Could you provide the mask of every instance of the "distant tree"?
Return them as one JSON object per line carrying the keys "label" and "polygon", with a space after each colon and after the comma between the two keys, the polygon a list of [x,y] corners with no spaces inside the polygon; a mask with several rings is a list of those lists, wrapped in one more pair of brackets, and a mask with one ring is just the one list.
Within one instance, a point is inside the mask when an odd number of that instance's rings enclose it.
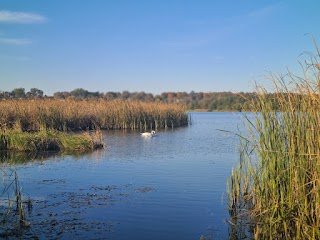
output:
{"label": "distant tree", "polygon": [[202,100],[204,96],[204,93],[202,92],[198,92],[200,93],[196,93],[197,98],[196,96],[197,100]]}
{"label": "distant tree", "polygon": [[161,94],[161,99],[166,101],[168,97],[168,93],[164,92],[162,93]]}
{"label": "distant tree", "polygon": [[66,92],[55,92],[53,95],[54,98],[59,99],[67,99],[70,95],[70,93],[65,91]]}
{"label": "distant tree", "polygon": [[43,97],[43,91],[39,89],[35,88],[31,88],[29,92],[27,94],[28,98],[29,96],[32,97]]}
{"label": "distant tree", "polygon": [[88,91],[82,88],[77,88],[70,92],[70,95],[73,96],[78,99],[83,99],[88,97],[89,93]]}
{"label": "distant tree", "polygon": [[37,94],[38,89],[36,88],[31,88],[30,91],[31,96],[36,96]]}
{"label": "distant tree", "polygon": [[13,98],[14,97],[12,93],[13,92],[6,92],[8,91],[4,92],[4,98],[7,98],[5,99],[9,98]]}
{"label": "distant tree", "polygon": [[12,94],[14,98],[25,98],[26,96],[25,89],[23,88],[15,88],[14,90],[13,88]]}
{"label": "distant tree", "polygon": [[162,96],[161,95],[157,95],[154,97],[154,101],[160,102],[161,100],[162,102]]}
{"label": "distant tree", "polygon": [[212,110],[216,110],[217,109],[217,105],[215,101],[211,102],[211,104],[209,105],[209,109]]}
{"label": "distant tree", "polygon": [[59,99],[63,99],[64,98],[63,93],[64,92],[55,92],[53,95],[54,98]]}
{"label": "distant tree", "polygon": [[144,92],[135,92],[131,94],[131,98],[135,100],[145,100],[146,96],[146,93]]}
{"label": "distant tree", "polygon": [[129,99],[131,95],[129,91],[123,91],[121,95],[121,98],[125,100]]}
{"label": "distant tree", "polygon": [[173,92],[168,92],[167,95],[168,102],[173,102],[176,94]]}
{"label": "distant tree", "polygon": [[148,101],[153,101],[154,99],[154,98],[153,94],[149,93],[148,92],[145,96],[145,100]]}
{"label": "distant tree", "polygon": [[187,98],[188,94],[187,92],[177,92],[176,95],[177,99],[181,99],[180,100]]}
{"label": "distant tree", "polygon": [[196,100],[196,93],[193,91],[192,90],[189,94],[189,98],[193,101]]}
{"label": "distant tree", "polygon": [[100,97],[100,93],[98,91],[96,92],[89,92],[88,95],[89,98],[99,98]]}
{"label": "distant tree", "polygon": [[115,92],[107,92],[104,97],[105,99],[109,100],[113,100],[117,98],[118,98],[118,96],[119,94]]}

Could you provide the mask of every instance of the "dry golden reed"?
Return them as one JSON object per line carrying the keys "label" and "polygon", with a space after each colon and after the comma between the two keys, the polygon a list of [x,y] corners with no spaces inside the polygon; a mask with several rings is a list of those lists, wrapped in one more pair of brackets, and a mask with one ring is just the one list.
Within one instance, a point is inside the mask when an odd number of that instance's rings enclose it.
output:
{"label": "dry golden reed", "polygon": [[43,100],[4,100],[0,101],[0,124],[1,128],[18,129],[24,131],[36,131],[50,129],[54,129],[60,131],[94,129],[137,129],[141,130],[180,127],[188,124],[188,116],[183,105],[174,103],[131,101],[115,100],[111,101],[103,100],[66,100],[47,99]]}

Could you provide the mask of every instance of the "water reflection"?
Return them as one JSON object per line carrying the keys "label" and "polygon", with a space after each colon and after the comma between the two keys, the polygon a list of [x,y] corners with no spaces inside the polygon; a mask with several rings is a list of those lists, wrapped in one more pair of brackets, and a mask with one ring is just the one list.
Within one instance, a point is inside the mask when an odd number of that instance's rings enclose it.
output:
{"label": "water reflection", "polygon": [[20,165],[29,163],[33,161],[42,161],[44,160],[58,155],[58,152],[52,152],[48,151],[44,152],[26,152],[20,151],[22,152],[12,151],[0,151],[0,161],[2,165]]}
{"label": "water reflection", "polygon": [[101,161],[101,160],[103,156],[103,150],[99,149],[98,150],[91,152],[86,153],[68,152],[50,151],[36,152],[14,151],[0,151],[0,165],[1,167],[8,166],[18,166],[27,164],[38,163],[38,164],[42,162],[47,160],[60,159],[68,156],[73,158],[76,159],[81,159],[86,156],[88,156],[93,157],[94,161]]}

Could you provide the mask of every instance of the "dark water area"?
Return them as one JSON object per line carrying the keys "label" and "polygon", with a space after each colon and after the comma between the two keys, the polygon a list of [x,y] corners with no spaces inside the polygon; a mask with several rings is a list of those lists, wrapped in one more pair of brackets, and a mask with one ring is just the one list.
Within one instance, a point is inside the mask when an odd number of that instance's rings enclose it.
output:
{"label": "dark water area", "polygon": [[[26,214],[31,226],[23,231],[22,239],[101,239],[199,239],[202,235],[209,239],[228,239],[228,232],[226,202],[226,182],[232,168],[236,164],[238,139],[234,134],[218,130],[225,130],[237,133],[243,118],[242,113],[191,113],[192,123],[189,127],[158,131],[156,138],[142,138],[138,132],[126,131],[103,131],[106,149],[78,156],[49,156],[45,159],[23,162],[19,161],[16,166],[24,199],[31,198],[33,208]],[[10,165],[5,168],[8,172],[14,166]]]}

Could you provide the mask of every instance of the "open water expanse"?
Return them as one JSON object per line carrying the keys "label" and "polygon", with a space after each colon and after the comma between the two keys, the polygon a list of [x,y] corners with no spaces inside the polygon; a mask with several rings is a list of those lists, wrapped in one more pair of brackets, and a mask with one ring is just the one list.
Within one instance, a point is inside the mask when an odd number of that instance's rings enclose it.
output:
{"label": "open water expanse", "polygon": [[182,128],[158,131],[156,137],[147,139],[140,136],[139,132],[127,131],[104,131],[104,140],[107,145],[106,149],[79,156],[53,156],[43,160],[33,160],[16,166],[24,198],[32,199],[32,207],[26,216],[31,225],[23,234],[23,239],[170,239],[199,239],[202,235],[209,239],[228,239],[226,200],[226,182],[232,168],[237,160],[237,148],[239,141],[236,135],[219,130],[225,130],[237,133],[243,117],[242,113],[190,113],[192,121],[190,126]]}

